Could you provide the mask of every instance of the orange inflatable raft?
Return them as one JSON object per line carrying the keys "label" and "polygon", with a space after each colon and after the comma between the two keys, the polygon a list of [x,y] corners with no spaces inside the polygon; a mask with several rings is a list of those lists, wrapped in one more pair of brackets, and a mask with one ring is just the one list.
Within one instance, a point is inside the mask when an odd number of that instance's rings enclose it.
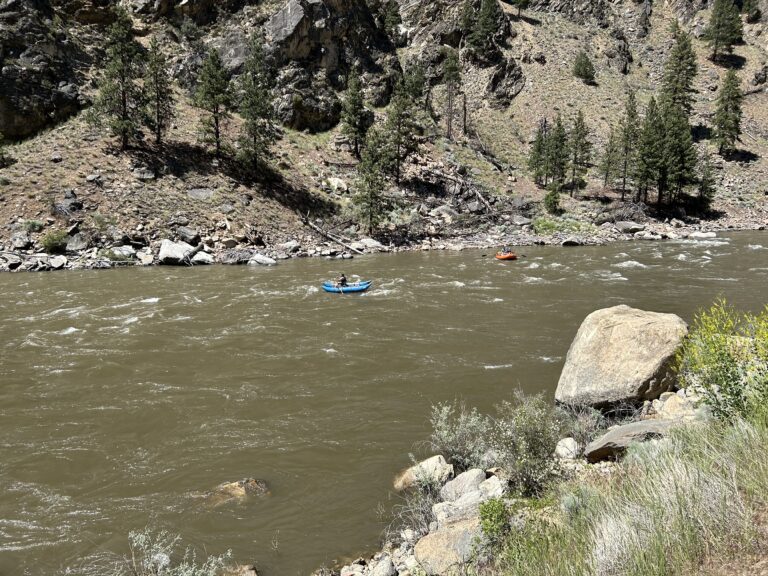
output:
{"label": "orange inflatable raft", "polygon": [[496,259],[501,260],[515,260],[517,259],[517,255],[515,253],[511,252],[497,252],[495,256]]}

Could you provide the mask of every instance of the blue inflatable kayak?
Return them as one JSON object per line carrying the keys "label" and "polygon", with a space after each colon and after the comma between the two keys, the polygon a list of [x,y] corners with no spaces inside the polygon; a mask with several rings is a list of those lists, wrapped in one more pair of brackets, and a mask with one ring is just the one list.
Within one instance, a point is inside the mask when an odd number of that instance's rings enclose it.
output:
{"label": "blue inflatable kayak", "polygon": [[364,281],[348,284],[347,286],[341,287],[337,286],[334,282],[327,281],[323,284],[323,288],[326,292],[333,293],[344,293],[365,292],[371,285],[373,281]]}

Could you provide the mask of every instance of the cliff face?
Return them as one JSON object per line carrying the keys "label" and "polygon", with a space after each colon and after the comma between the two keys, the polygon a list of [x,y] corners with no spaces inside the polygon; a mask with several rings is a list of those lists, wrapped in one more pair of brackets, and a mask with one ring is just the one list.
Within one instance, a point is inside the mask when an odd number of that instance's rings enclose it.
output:
{"label": "cliff face", "polygon": [[82,61],[83,53],[68,34],[53,22],[53,10],[50,4],[44,0],[10,0],[0,4],[0,123],[4,136],[11,138],[23,138],[34,134],[42,128],[67,118],[78,110],[82,101],[79,95],[79,80],[74,69]]}

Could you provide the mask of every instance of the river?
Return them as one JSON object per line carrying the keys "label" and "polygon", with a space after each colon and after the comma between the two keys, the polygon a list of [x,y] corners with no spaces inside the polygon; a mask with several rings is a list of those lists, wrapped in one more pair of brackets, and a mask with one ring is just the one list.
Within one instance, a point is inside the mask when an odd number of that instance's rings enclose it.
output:
{"label": "river", "polygon": [[[701,242],[627,243],[580,248],[526,247],[519,262],[497,262],[488,251],[409,253],[363,257],[350,261],[294,260],[275,267],[141,268],[105,271],[0,275],[0,576],[78,573],[78,566],[109,551],[126,552],[128,531],[151,525],[180,533],[185,542],[218,554],[231,547],[237,561],[255,562],[265,576],[303,575],[335,558],[375,549],[384,520],[378,512],[393,504],[391,479],[428,434],[430,405],[459,398],[486,410],[518,388],[551,396],[571,340],[584,316],[596,309],[621,303],[651,310],[677,313],[690,321],[697,309],[721,295],[738,307],[757,312],[768,300],[768,233],[752,232]],[[272,495],[214,506],[201,495],[218,484],[247,477],[263,478],[271,485]],[[318,290],[321,281],[342,272],[374,280],[373,288],[365,295],[331,295]]]}

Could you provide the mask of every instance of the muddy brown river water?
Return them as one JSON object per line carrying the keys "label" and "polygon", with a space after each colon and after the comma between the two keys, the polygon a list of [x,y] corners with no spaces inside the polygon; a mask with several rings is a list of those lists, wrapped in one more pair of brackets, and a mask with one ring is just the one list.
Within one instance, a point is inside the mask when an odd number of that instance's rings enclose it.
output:
{"label": "muddy brown river water", "polygon": [[[740,308],[756,311],[768,302],[768,233],[755,231],[701,242],[630,243],[578,248],[531,247],[518,250],[527,257],[511,263],[496,262],[489,252],[411,253],[362,257],[352,261],[296,260],[271,268],[221,267],[186,269],[155,268],[86,272],[0,275],[0,576],[77,574],[82,563],[110,552],[126,552],[128,532],[149,525],[177,532],[189,543],[216,554],[231,548],[237,561],[255,562],[265,576],[304,575],[339,556],[359,554],[376,546],[384,521],[376,511],[392,506],[391,479],[428,434],[430,405],[459,398],[485,410],[517,389],[552,394],[571,340],[584,316],[598,308],[623,303],[646,309],[676,313],[691,321],[696,310],[721,295]],[[215,506],[199,496],[220,483],[245,477],[265,478],[273,494]],[[364,295],[329,295],[319,290],[321,281],[340,272],[374,280],[373,288]]]}

